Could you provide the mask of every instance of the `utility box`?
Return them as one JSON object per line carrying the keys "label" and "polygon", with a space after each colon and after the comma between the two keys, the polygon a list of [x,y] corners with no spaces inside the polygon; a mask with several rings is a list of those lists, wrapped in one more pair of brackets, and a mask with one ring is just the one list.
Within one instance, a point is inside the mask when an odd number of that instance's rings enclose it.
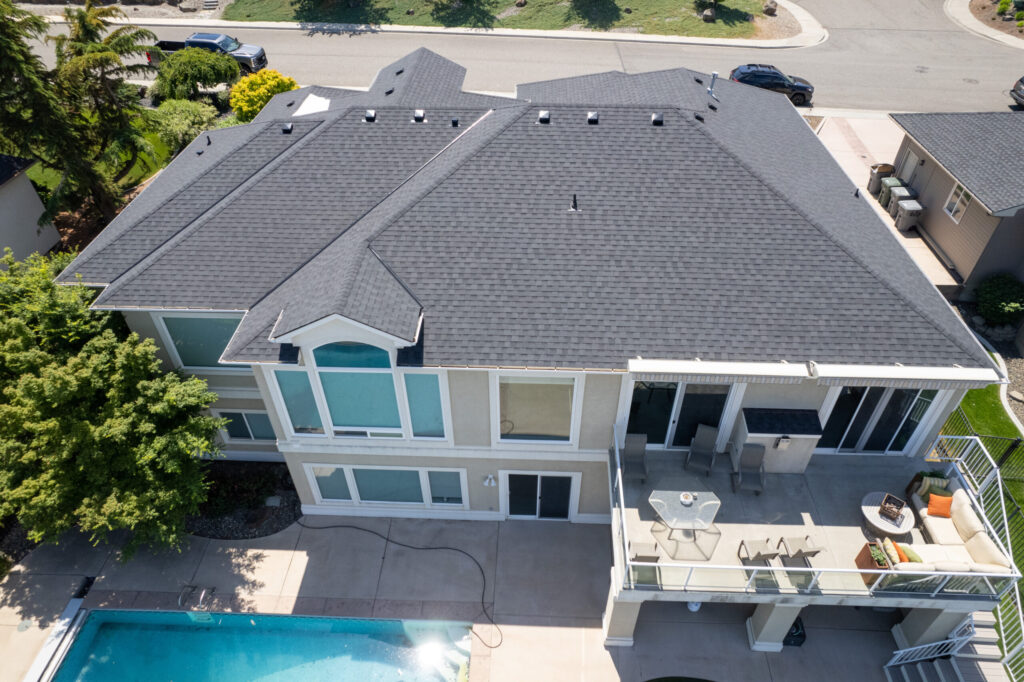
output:
{"label": "utility box", "polygon": [[902,232],[906,232],[918,225],[923,214],[923,206],[916,200],[910,199],[899,201],[895,218],[895,227]]}
{"label": "utility box", "polygon": [[881,178],[880,185],[880,190],[878,196],[879,203],[883,206],[887,208],[892,188],[901,186],[904,184],[898,177],[892,176]]}
{"label": "utility box", "polygon": [[916,199],[917,195],[913,189],[905,186],[900,187],[893,187],[890,192],[890,197],[887,205],[887,209],[890,215],[895,218],[898,208],[899,201]]}
{"label": "utility box", "polygon": [[882,179],[893,175],[895,169],[892,164],[883,163],[872,165],[868,186],[869,193],[877,196],[881,188],[881,183]]}

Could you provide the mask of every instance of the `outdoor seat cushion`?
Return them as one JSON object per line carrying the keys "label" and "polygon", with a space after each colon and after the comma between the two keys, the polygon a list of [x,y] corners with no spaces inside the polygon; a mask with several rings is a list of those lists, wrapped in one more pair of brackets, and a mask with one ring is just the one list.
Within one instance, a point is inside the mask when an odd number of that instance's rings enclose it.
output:
{"label": "outdoor seat cushion", "polygon": [[971,563],[971,571],[981,573],[1006,574],[1010,574],[1012,569],[998,564],[978,563]]}
{"label": "outdoor seat cushion", "polygon": [[951,561],[945,562],[935,562],[935,570],[943,572],[954,572],[967,573],[971,571],[974,564],[970,563]]}
{"label": "outdoor seat cushion", "polygon": [[927,516],[923,519],[923,524],[924,528],[927,533],[931,543],[942,545],[962,545],[964,542],[957,530],[951,518]]}
{"label": "outdoor seat cushion", "polygon": [[898,571],[915,572],[931,572],[935,571],[935,565],[931,563],[918,562],[914,562],[901,562],[895,565],[894,569]]}
{"label": "outdoor seat cushion", "polygon": [[977,533],[965,543],[965,547],[975,563],[986,564],[997,564],[1008,568],[1012,565],[1009,560],[1003,553],[992,539],[985,533]]}
{"label": "outdoor seat cushion", "polygon": [[970,506],[959,505],[951,510],[951,518],[962,540],[965,542],[978,533],[985,531],[985,526],[978,516]]}
{"label": "outdoor seat cushion", "polygon": [[924,563],[935,564],[935,563],[952,561],[968,563],[973,561],[972,557],[962,545],[919,544],[921,545],[913,545],[913,549],[918,553]]}

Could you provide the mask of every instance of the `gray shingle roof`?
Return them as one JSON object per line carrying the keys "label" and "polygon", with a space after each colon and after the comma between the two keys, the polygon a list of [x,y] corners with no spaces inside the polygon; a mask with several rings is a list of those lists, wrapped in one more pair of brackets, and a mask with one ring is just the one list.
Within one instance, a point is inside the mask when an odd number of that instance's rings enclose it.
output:
{"label": "gray shingle roof", "polygon": [[949,172],[993,213],[999,213],[1024,206],[1024,158],[1019,141],[1024,138],[1024,112],[980,112],[976,113],[943,113],[893,114],[892,118]]}
{"label": "gray shingle roof", "polygon": [[[519,94],[535,103],[460,92],[464,69],[423,49],[383,69],[368,92],[344,97],[345,108],[297,118],[292,136],[282,136],[278,122],[252,132],[210,168],[192,158],[171,165],[164,199],[148,203],[148,217],[130,216],[104,244],[87,249],[73,266],[112,283],[97,301],[109,307],[223,308],[248,311],[223,356],[232,362],[279,361],[281,345],[267,341],[332,315],[341,315],[412,342],[423,315],[422,358],[429,365],[623,368],[630,357],[689,359],[990,367],[990,359],[873,212],[784,97],[722,80],[716,85],[717,103],[704,94],[709,77],[682,69],[635,76],[608,74],[521,86]],[[205,182],[178,182],[186,162]],[[412,108],[427,109],[427,123],[412,123]],[[378,110],[375,124],[362,121],[365,107]],[[539,109],[551,110],[551,124],[536,123]],[[183,193],[196,198],[179,209],[173,198]],[[587,125],[587,110],[600,111],[600,124]],[[651,126],[652,112],[663,113],[665,126]],[[574,194],[581,210],[568,211]]]}

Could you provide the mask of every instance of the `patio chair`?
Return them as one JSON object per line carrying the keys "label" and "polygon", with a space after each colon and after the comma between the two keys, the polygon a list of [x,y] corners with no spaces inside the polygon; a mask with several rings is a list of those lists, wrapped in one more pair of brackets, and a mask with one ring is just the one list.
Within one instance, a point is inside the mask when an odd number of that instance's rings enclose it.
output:
{"label": "patio chair", "polygon": [[782,556],[792,559],[802,559],[809,563],[809,559],[813,557],[823,550],[821,547],[816,545],[809,535],[802,537],[784,537],[779,540],[776,548],[782,548]]}
{"label": "patio chair", "polygon": [[659,561],[657,544],[653,542],[637,542],[629,540],[629,548],[630,560],[638,562],[647,562],[654,563]]}
{"label": "patio chair", "polygon": [[716,443],[718,436],[718,429],[704,424],[699,424],[684,462],[684,468],[702,471],[709,477],[713,469],[717,455],[716,448]]}
{"label": "patio chair", "polygon": [[745,443],[742,448],[737,469],[733,472],[732,479],[733,493],[745,489],[753,490],[758,496],[763,492],[766,478],[764,460],[766,450],[764,445],[759,444]]}
{"label": "patio chair", "polygon": [[646,452],[647,440],[647,434],[627,434],[620,455],[622,459],[623,479],[635,479],[645,484],[648,474],[648,465]]}
{"label": "patio chair", "polygon": [[766,563],[772,559],[776,558],[779,554],[777,546],[771,542],[770,537],[763,540],[741,540],[738,549],[737,555],[740,560],[746,562],[752,562],[763,561]]}

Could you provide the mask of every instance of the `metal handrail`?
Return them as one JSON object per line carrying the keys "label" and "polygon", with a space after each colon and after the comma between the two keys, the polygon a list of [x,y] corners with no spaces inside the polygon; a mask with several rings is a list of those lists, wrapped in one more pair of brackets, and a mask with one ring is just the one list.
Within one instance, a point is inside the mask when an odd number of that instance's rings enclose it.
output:
{"label": "metal handrail", "polygon": [[623,558],[626,563],[626,569],[623,577],[626,588],[633,588],[635,584],[632,573],[629,569],[631,562],[629,555],[629,545],[625,512],[626,507],[624,499],[621,458],[619,444],[620,438],[620,424],[613,424],[613,445],[615,460],[615,482],[618,492],[618,499],[620,511],[620,518],[619,518],[622,543]]}
{"label": "metal handrail", "polygon": [[895,651],[892,657],[884,667],[891,667],[930,660],[945,656],[954,655],[967,644],[971,641],[975,633],[973,622],[973,616],[969,616],[959,627],[954,635],[942,641],[915,646]]}

